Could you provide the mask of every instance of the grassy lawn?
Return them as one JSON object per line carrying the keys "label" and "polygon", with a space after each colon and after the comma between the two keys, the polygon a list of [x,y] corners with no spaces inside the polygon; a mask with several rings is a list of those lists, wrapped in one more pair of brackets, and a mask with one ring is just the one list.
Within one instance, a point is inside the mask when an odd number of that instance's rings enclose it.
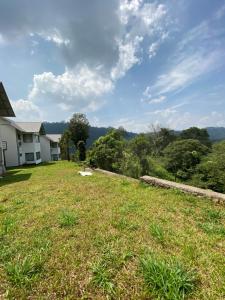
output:
{"label": "grassy lawn", "polygon": [[225,293],[225,218],[224,207],[207,200],[184,194],[178,191],[149,187],[134,180],[112,177],[97,173],[89,177],[82,177],[78,175],[79,168],[72,163],[60,162],[36,167],[16,168],[9,171],[7,176],[0,180],[0,299],[172,299],[225,299]]}

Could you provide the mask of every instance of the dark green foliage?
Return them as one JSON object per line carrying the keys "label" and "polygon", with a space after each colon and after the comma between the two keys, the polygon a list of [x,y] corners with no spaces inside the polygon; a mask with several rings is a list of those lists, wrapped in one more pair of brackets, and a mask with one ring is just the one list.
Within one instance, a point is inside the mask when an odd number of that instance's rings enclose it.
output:
{"label": "dark green foliage", "polygon": [[89,157],[91,162],[96,165],[100,168],[111,171],[117,171],[119,170],[119,166],[123,156],[123,151],[125,143],[120,131],[115,130],[111,130],[108,134],[104,136],[99,138],[93,145],[92,149],[90,150]]}
{"label": "dark green foliage", "polygon": [[148,256],[141,259],[141,268],[147,289],[150,294],[157,297],[157,299],[178,300],[186,299],[186,298],[194,289],[196,285],[196,276],[195,272],[186,270],[182,265],[175,261],[171,260],[163,260],[157,259],[152,256]]}
{"label": "dark green foliage", "polygon": [[183,140],[175,141],[168,145],[164,151],[164,154],[166,158],[166,168],[170,171],[177,177],[184,179],[189,179],[194,172],[196,165],[200,163],[201,158],[209,152],[208,148],[204,145],[202,145],[198,140],[189,139]]}
{"label": "dark green foliage", "polygon": [[197,140],[201,143],[209,147],[211,144],[209,137],[209,135],[207,131],[207,129],[201,129],[196,127],[192,127],[182,131],[180,135],[180,138],[183,139],[193,139]]}
{"label": "dark green foliage", "polygon": [[77,113],[75,113],[71,119],[69,123],[69,130],[71,134],[71,139],[76,147],[77,149],[78,147],[78,142],[83,141],[85,144],[86,142],[86,141],[89,136],[89,128],[90,126],[85,114]]}
{"label": "dark green foliage", "polygon": [[86,149],[84,141],[79,141],[77,144],[77,146],[79,154],[79,160],[81,161],[85,161],[86,157]]}
{"label": "dark green foliage", "polygon": [[196,171],[196,174],[193,179],[193,182],[201,186],[212,189],[219,192],[225,192],[225,141],[223,141],[213,145],[212,150],[212,152],[206,157],[204,159],[198,167]]}
{"label": "dark green foliage", "polygon": [[132,139],[130,141],[128,145],[129,148],[131,152],[139,158],[144,157],[150,154],[151,152],[151,146],[150,141],[147,136],[146,134],[140,134],[138,135]]}
{"label": "dark green foliage", "polygon": [[152,133],[151,131],[148,135],[151,145],[151,154],[154,156],[158,156],[163,154],[163,151],[166,147],[168,145],[172,142],[176,140],[177,137],[173,131],[167,128],[154,127],[153,125],[152,129]]}
{"label": "dark green foliage", "polygon": [[61,156],[62,159],[67,160],[69,161],[70,159],[70,149],[69,151],[70,146],[71,134],[69,130],[66,130],[63,134],[60,140],[60,142]]}
{"label": "dark green foliage", "polygon": [[[61,122],[44,122],[44,126],[46,134],[63,134],[65,130],[67,130],[69,126],[69,123],[63,121]],[[90,126],[89,131],[89,137],[86,142],[86,147],[89,148],[98,138],[107,134],[110,129],[108,126],[108,128],[104,127],[96,127]],[[130,139],[136,136],[136,134],[132,132],[129,132],[125,131],[125,139],[129,140]]]}

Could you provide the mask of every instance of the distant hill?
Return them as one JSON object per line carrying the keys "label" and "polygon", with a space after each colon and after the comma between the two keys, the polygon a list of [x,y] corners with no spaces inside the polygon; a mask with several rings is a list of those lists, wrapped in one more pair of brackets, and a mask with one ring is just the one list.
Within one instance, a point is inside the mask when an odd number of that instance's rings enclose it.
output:
{"label": "distant hill", "polygon": [[206,128],[209,134],[210,138],[210,140],[214,141],[225,140],[225,127],[208,127]]}
{"label": "distant hill", "polygon": [[[44,126],[46,134],[62,134],[68,127],[68,123],[66,122],[44,122]],[[108,131],[111,128],[101,127],[90,127],[90,133],[89,131],[90,136],[88,140],[87,141],[87,147],[90,147],[93,143],[96,140],[101,136],[105,135]],[[136,134],[131,132],[127,132],[125,137],[126,139],[130,139],[134,137]]]}
{"label": "distant hill", "polygon": [[[44,122],[44,127],[47,134],[61,134],[68,128],[68,124],[69,123],[61,121],[63,122]],[[105,135],[110,128],[111,127],[105,128],[107,127],[90,127],[90,136],[88,140],[87,141],[87,147],[90,147],[94,141],[98,139],[101,136]],[[211,142],[212,141],[216,141],[225,140],[225,127],[208,127],[206,128],[209,134]],[[127,132],[126,138],[129,139],[133,138],[136,134],[131,132]],[[179,134],[181,132],[179,131],[175,131],[175,133]]]}

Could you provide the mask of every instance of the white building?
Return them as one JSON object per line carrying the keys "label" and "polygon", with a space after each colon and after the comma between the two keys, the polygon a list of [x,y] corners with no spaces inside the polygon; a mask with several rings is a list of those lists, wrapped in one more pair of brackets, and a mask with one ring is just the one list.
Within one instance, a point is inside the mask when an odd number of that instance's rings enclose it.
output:
{"label": "white building", "polygon": [[48,135],[43,135],[40,137],[41,151],[41,155],[42,161],[46,161],[44,162],[51,161],[57,161],[61,159],[61,153],[59,143],[61,136],[60,134],[46,134]]}
{"label": "white building", "polygon": [[2,138],[7,144],[7,148],[4,152],[5,162],[6,167],[10,167],[22,165],[27,164],[38,164],[42,162],[41,155],[40,136],[44,134],[44,130],[43,126],[41,122],[15,122],[6,118],[2,118],[0,123],[1,129]]}
{"label": "white building", "polygon": [[5,171],[5,150],[6,152],[8,148],[9,152],[11,149],[9,149],[6,141],[2,135],[2,128],[1,123],[5,122],[3,121],[5,120],[1,117],[15,117],[15,115],[10,103],[10,102],[6,93],[3,85],[1,81],[0,83],[0,177]]}

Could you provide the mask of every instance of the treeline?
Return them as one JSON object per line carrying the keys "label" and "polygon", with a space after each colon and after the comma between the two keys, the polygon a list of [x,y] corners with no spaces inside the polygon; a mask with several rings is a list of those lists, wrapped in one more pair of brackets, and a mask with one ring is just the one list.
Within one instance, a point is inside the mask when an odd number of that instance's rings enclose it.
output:
{"label": "treeline", "polygon": [[[63,134],[60,142],[62,159],[81,161],[93,167],[97,167],[122,174],[131,177],[138,178],[143,175],[149,175],[161,178],[183,182],[205,188],[209,188],[219,192],[225,192],[225,141],[218,142],[213,144],[210,140],[207,130],[194,127],[178,132],[165,128],[155,127],[153,126],[151,132],[138,134],[128,140],[129,134],[121,127],[118,129],[109,128],[105,135],[98,138],[87,151],[87,141],[90,136],[90,125],[85,115],[77,113],[73,115],[66,129]],[[73,149],[73,154],[71,157],[71,149]]]}
{"label": "treeline", "polygon": [[[48,134],[63,134],[69,127],[69,122],[65,122],[63,121],[61,122],[44,122],[44,124],[45,132]],[[90,126],[89,129],[89,136],[86,142],[86,147],[88,148],[100,137],[106,134],[112,128],[108,127],[109,128],[103,127],[96,127]],[[129,139],[134,137],[137,134],[130,132],[126,132],[126,136],[125,138]],[[71,152],[74,151],[74,147],[71,147]]]}
{"label": "treeline", "polygon": [[125,131],[121,129],[117,130],[113,129],[96,141],[94,143],[88,152],[87,159],[92,166],[101,168],[136,178],[138,178],[143,175],[149,175],[161,178],[183,182],[205,188],[209,188],[219,192],[225,192],[225,141],[212,144],[209,138],[209,135],[206,129],[200,129],[196,127],[192,127],[178,133],[166,128],[153,128],[152,132],[137,135],[133,138],[129,140],[124,139]]}

